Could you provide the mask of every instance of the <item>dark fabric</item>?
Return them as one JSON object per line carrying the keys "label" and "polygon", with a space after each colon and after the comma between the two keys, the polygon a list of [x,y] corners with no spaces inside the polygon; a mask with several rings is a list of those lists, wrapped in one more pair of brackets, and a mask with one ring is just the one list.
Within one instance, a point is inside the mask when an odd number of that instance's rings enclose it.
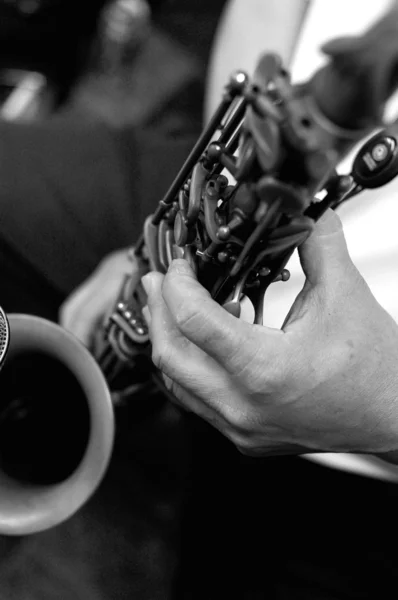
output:
{"label": "dark fabric", "polygon": [[[34,294],[38,285],[43,292],[52,286],[58,299],[68,294],[93,271],[100,259],[113,250],[132,244],[140,233],[143,220],[154,208],[172,180],[194,141],[193,135],[184,135],[173,141],[166,133],[157,134],[137,130],[111,131],[105,124],[96,121],[88,123],[66,116],[54,118],[43,124],[30,126],[0,123],[0,251],[8,257],[2,260],[2,268],[8,269],[3,284],[3,303],[6,310],[15,310],[12,298],[16,300],[18,311],[23,304],[17,294],[9,295],[7,291],[13,271],[25,272],[32,282],[31,289]],[[30,311],[28,304],[24,310]]]}
{"label": "dark fabric", "polygon": [[[243,458],[231,446],[203,424],[165,404],[143,418],[138,405],[149,400],[136,398],[129,408],[117,410],[117,445],[107,477],[91,501],[73,518],[53,530],[24,539],[0,539],[0,597],[5,600],[112,600],[116,599],[161,600],[237,598],[247,600],[266,598],[278,600],[331,600],[389,598],[397,586],[396,524],[397,486],[333,472],[292,458],[255,461]],[[80,199],[71,212],[64,205],[71,181],[57,171],[57,178],[46,174],[54,169],[56,150],[50,152],[50,136],[31,148],[20,131],[14,139],[7,127],[0,140],[8,140],[1,153],[8,158],[1,161],[0,281],[2,302],[8,310],[26,310],[54,319],[60,299],[86,274],[103,254],[134,239],[147,212],[153,207],[190,147],[193,140],[173,139],[165,129],[162,134],[131,129],[122,135],[84,124],[72,126],[56,121],[57,143],[78,167],[88,145],[97,156],[98,171],[87,176],[79,167],[74,186]],[[38,153],[45,148],[52,160],[47,162]],[[131,210],[134,218],[121,223],[120,215],[128,215]],[[106,178],[102,172],[102,157],[107,156]]]}
{"label": "dark fabric", "polygon": [[316,466],[298,458],[283,458],[255,461],[242,458],[229,446],[189,418],[179,416],[167,405],[164,410],[146,421],[135,422],[134,414],[120,414],[117,448],[107,477],[93,499],[68,522],[50,531],[21,540],[6,540],[0,571],[0,596],[6,600],[86,600],[142,599],[193,600],[229,598],[243,600],[367,600],[394,598],[397,584],[396,551],[397,528],[395,516],[398,492],[396,486],[343,474]]}
{"label": "dark fabric", "polygon": [[396,542],[398,531],[395,515],[398,496],[398,489],[396,485],[346,474],[309,463],[302,458],[287,457],[259,460],[244,458],[203,427],[196,427],[194,433],[191,496],[185,507],[185,518],[182,528],[182,552],[177,594],[178,600],[232,598],[248,600],[365,600],[395,598],[398,581]]}
{"label": "dark fabric", "polygon": [[[163,402],[144,412],[140,407],[150,399],[136,397],[129,407],[117,409],[116,445],[109,470],[97,493],[77,515],[52,530],[26,538],[0,538],[0,600],[263,600],[370,600],[395,598],[397,587],[397,486],[328,470],[296,458],[253,460],[240,456],[226,441],[203,423]],[[113,130],[103,124],[64,114],[39,125],[19,126],[0,123],[0,302],[7,311],[29,312],[56,320],[58,308],[64,297],[88,275],[106,253],[136,240],[144,219],[162,195],[194,141],[201,106],[200,85],[193,85],[188,95],[181,95],[153,120],[152,128]],[[195,17],[189,14],[169,23],[170,30],[192,42],[195,31]],[[199,10],[196,29],[204,32],[205,16]],[[181,0],[170,0],[169,7],[181,5]],[[204,42],[200,49],[204,57],[209,48]],[[166,25],[169,13],[162,13]]]}
{"label": "dark fabric", "polygon": [[[0,227],[2,239],[17,252],[58,290],[67,293],[83,279],[96,264],[100,255],[108,252],[129,241],[129,224],[131,220],[131,205],[113,138],[105,125],[97,122],[90,123],[80,122],[68,117],[56,117],[44,123],[27,125],[0,123],[0,178],[1,184]],[[106,235],[100,233],[106,227]]]}
{"label": "dark fabric", "polygon": [[202,64],[204,75],[210,54],[211,46],[220,14],[225,5],[227,0],[190,0],[188,8],[186,0],[164,0],[160,5],[158,10],[154,15],[154,22],[194,55]]}
{"label": "dark fabric", "polygon": [[[102,124],[81,122],[66,115],[37,126],[0,125],[0,278],[1,284],[0,301],[5,310],[33,313],[56,321],[59,304],[67,294],[89,274],[103,256],[113,249],[133,243],[140,233],[143,220],[154,208],[184,160],[194,141],[192,135],[168,130],[146,131],[130,128],[123,131],[111,130]],[[178,524],[177,506],[181,503],[185,458],[189,449],[179,447],[186,434],[184,429],[175,429],[177,414],[171,406],[164,405],[149,417],[143,418],[141,409],[124,410],[117,414],[118,429],[116,447],[107,477],[91,502],[76,516],[53,530],[24,539],[2,538],[0,545],[0,598],[42,600],[60,598],[67,600],[125,598],[167,598],[171,590],[177,560],[176,547]]]}
{"label": "dark fabric", "polygon": [[[86,66],[90,50],[91,41],[96,29],[100,12],[107,0],[86,0],[83,4],[75,0],[50,0],[29,4],[29,3],[0,0],[0,68],[19,68],[43,72],[58,89],[59,100],[63,99],[69,87]],[[29,8],[34,10],[29,15]],[[23,3],[27,12],[23,10]]]}

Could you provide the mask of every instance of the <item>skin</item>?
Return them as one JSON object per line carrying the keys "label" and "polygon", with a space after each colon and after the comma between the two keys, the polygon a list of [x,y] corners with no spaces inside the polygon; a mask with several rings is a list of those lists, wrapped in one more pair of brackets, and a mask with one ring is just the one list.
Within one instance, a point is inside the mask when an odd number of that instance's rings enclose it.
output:
{"label": "skin", "polygon": [[175,260],[166,276],[153,272],[142,279],[147,290],[154,364],[163,372],[166,384],[180,405],[205,419],[231,440],[242,453],[257,456],[310,452],[355,452],[384,454],[398,449],[398,377],[395,370],[398,360],[398,326],[377,302],[349,257],[340,221],[331,211],[320,221],[310,239],[300,248],[300,258],[306,278],[304,288],[296,299],[281,330],[250,324],[235,318],[221,308],[198,282],[186,261]]}
{"label": "skin", "polygon": [[[201,416],[229,438],[242,453],[255,456],[316,452],[350,452],[373,453],[390,462],[398,463],[398,379],[396,366],[398,362],[398,326],[376,300],[349,257],[340,221],[331,210],[317,225],[312,235],[300,249],[300,258],[306,277],[305,285],[293,304],[281,330],[251,324],[235,318],[221,308],[198,282],[185,260],[174,261],[166,276],[153,272],[142,279],[148,294],[148,305],[144,311],[150,327],[154,363],[163,373],[166,385],[180,406]],[[104,259],[93,274],[67,300],[60,310],[60,323],[90,348],[96,330],[113,306],[125,275],[135,268],[124,249]]]}
{"label": "skin", "polygon": [[128,250],[124,249],[112,253],[105,257],[88,279],[78,286],[62,305],[59,312],[59,322],[66,329],[70,331],[85,345],[90,349],[95,331],[106,317],[108,310],[111,310],[115,302],[124,278],[131,273],[132,263],[128,256]]}
{"label": "skin", "polygon": [[[163,372],[166,384],[181,407],[196,413],[220,430],[243,453],[257,456],[310,452],[351,452],[376,453],[386,460],[397,463],[398,433],[398,377],[396,373],[398,354],[398,325],[377,302],[349,257],[340,221],[332,212],[322,219],[309,239],[300,249],[300,257],[306,277],[305,286],[296,299],[281,330],[252,325],[236,319],[224,311],[199,284],[185,261],[175,261],[166,276],[154,272],[143,279],[148,293],[148,306],[144,312],[150,324],[154,363]],[[228,74],[238,66],[251,71],[260,52],[271,49],[279,53],[288,66],[308,2],[286,0],[246,3],[241,0],[230,0],[216,38],[209,72],[205,119],[213,111]],[[114,302],[124,275],[134,267],[128,259],[126,250],[105,259],[89,279],[80,286],[61,308],[60,322],[90,347],[94,332]]]}

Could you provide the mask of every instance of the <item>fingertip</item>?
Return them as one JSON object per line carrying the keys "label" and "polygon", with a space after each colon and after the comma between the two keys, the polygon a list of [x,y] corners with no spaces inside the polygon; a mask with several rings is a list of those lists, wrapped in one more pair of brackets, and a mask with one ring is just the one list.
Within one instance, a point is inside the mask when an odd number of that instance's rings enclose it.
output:
{"label": "fingertip", "polygon": [[141,278],[141,282],[144,288],[144,289],[148,296],[156,292],[157,289],[161,283],[163,279],[163,275],[157,272],[152,271],[146,274]]}
{"label": "fingertip", "polygon": [[152,288],[152,282],[153,278],[152,273],[148,273],[141,278],[141,283],[144,288],[145,291],[148,296],[151,294]]}
{"label": "fingertip", "polygon": [[165,276],[162,288],[162,295],[169,309],[173,313],[178,312],[181,305],[187,306],[193,304],[201,310],[203,301],[209,299],[210,295],[209,291],[198,282],[194,272],[188,263],[183,259],[176,259],[171,264],[168,272]]}
{"label": "fingertip", "polygon": [[168,273],[172,275],[178,275],[187,276],[196,279],[195,273],[190,265],[187,260],[183,259],[174,259],[170,265]]}
{"label": "fingertip", "polygon": [[141,280],[141,282],[147,295],[147,302],[149,309],[152,309],[159,305],[163,302],[162,295],[162,285],[164,277],[161,273],[155,272],[150,272],[144,276]]}
{"label": "fingertip", "polygon": [[151,327],[151,314],[148,305],[145,305],[142,309],[142,314],[146,323],[148,327]]}

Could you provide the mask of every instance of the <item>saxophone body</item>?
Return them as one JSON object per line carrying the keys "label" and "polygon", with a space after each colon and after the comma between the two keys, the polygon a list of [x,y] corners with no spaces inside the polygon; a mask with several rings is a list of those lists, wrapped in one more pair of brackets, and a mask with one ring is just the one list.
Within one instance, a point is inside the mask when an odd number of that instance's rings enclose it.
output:
{"label": "saxophone body", "polygon": [[[109,382],[116,403],[125,401],[138,390],[162,382],[151,362],[148,329],[142,314],[147,298],[140,282],[142,276],[150,270],[165,274],[173,259],[182,258],[188,261],[199,281],[224,308],[236,317],[240,316],[242,298],[248,298],[254,307],[254,323],[262,324],[265,294],[271,283],[290,278],[286,266],[293,252],[311,233],[315,223],[328,208],[335,208],[364,189],[383,185],[398,173],[396,132],[394,128],[377,133],[358,152],[351,175],[337,175],[336,166],[352,147],[381,124],[380,98],[376,108],[367,106],[350,121],[353,126],[349,128],[339,112],[336,118],[328,98],[324,101],[322,91],[331,78],[336,78],[336,64],[317,72],[310,81],[300,85],[293,85],[278,56],[269,54],[262,56],[252,79],[242,72],[235,72],[226,86],[219,106],[154,213],[146,219],[141,237],[131,250],[132,274],[125,280],[114,308],[98,337],[96,357]],[[355,93],[346,102],[348,111],[358,101]]]}
{"label": "saxophone body", "polygon": [[[254,323],[262,324],[265,294],[271,283],[289,278],[288,261],[295,249],[305,241],[324,212],[339,205],[363,190],[382,186],[398,174],[398,126],[383,128],[382,109],[398,83],[396,68],[398,60],[398,4],[362,37],[333,41],[324,49],[331,60],[305,83],[293,85],[277,54],[263,55],[252,78],[239,71],[227,82],[221,102],[153,214],[146,219],[141,237],[131,250],[132,273],[124,279],[117,301],[96,333],[93,355],[63,328],[33,316],[0,314],[0,534],[21,535],[42,530],[62,522],[82,506],[98,486],[110,460],[114,435],[113,406],[136,399],[149,399],[155,390],[168,395],[159,372],[152,366],[149,333],[142,312],[147,300],[140,278],[150,270],[165,274],[173,259],[182,258],[188,261],[200,282],[223,308],[239,319],[242,299],[248,298],[253,305]],[[347,152],[377,129],[357,153],[350,175],[339,175],[335,169]],[[60,373],[55,399],[51,374]],[[62,455],[72,458],[59,473]],[[45,470],[50,456],[56,472]],[[24,376],[28,364],[32,378]]]}

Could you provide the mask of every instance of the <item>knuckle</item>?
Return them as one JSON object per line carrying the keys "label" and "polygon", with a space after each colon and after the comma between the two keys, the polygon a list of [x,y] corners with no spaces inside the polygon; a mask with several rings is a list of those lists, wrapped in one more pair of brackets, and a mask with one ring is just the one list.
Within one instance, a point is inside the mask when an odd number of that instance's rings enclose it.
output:
{"label": "knuckle", "polygon": [[200,321],[195,311],[189,302],[183,302],[178,308],[175,315],[175,321],[178,328],[182,333],[191,331],[197,329],[200,325]]}
{"label": "knuckle", "polygon": [[237,410],[233,407],[228,404],[224,405],[222,410],[224,419],[226,420],[234,435],[239,437],[247,428],[247,420],[245,414],[241,410]]}
{"label": "knuckle", "polygon": [[236,432],[230,436],[230,440],[241,454],[245,456],[259,456],[259,450],[258,445],[252,436],[241,434],[237,434]]}
{"label": "knuckle", "polygon": [[255,457],[259,455],[258,449],[254,446],[253,447],[253,443],[246,439],[247,440],[243,440],[238,444],[236,444],[236,447],[239,452],[244,456],[251,457]]}
{"label": "knuckle", "polygon": [[254,372],[250,373],[250,378],[248,375],[246,378],[245,386],[250,395],[257,396],[263,394],[265,390],[270,387],[270,379],[269,375],[263,372],[260,377]]}
{"label": "knuckle", "polygon": [[280,339],[274,347],[270,348],[269,343],[264,344],[262,333],[254,332],[250,339],[246,337],[246,347],[237,346],[229,358],[231,363],[234,368],[232,374],[236,381],[243,386],[248,393],[256,396],[257,395],[266,393],[269,388],[273,389],[278,386],[286,369],[282,370],[281,366],[286,365],[290,355],[289,349],[286,343],[281,343]]}
{"label": "knuckle", "polygon": [[238,382],[243,385],[246,392],[254,399],[258,399],[264,402],[274,402],[283,396],[286,390],[290,388],[294,389],[302,375],[303,370],[302,363],[300,356],[289,356],[287,353],[283,358],[283,362],[277,355],[270,359],[267,355],[267,360],[259,356],[246,366],[246,370],[241,370],[236,377]]}
{"label": "knuckle", "polygon": [[176,395],[176,384],[173,379],[172,379],[163,373],[163,377],[162,375],[164,385],[167,390],[173,394]]}
{"label": "knuckle", "polygon": [[257,425],[255,415],[251,406],[246,404],[239,403],[239,406],[232,405],[228,403],[224,403],[222,407],[222,415],[221,415],[228,424],[229,430],[235,444],[243,443],[250,438]]}
{"label": "knuckle", "polygon": [[264,395],[269,390],[274,388],[277,382],[276,377],[269,365],[261,361],[255,359],[247,363],[236,371],[235,378],[244,388],[247,393],[251,396],[257,396]]}
{"label": "knuckle", "polygon": [[233,349],[232,348],[226,357],[230,366],[231,376],[247,391],[257,391],[257,387],[260,383],[259,379],[261,380],[264,374],[265,366],[264,361],[262,361],[259,353],[244,352],[241,346],[238,346]]}
{"label": "knuckle", "polygon": [[171,361],[171,352],[166,343],[158,343],[152,347],[152,361],[156,368],[167,375],[170,373]]}

